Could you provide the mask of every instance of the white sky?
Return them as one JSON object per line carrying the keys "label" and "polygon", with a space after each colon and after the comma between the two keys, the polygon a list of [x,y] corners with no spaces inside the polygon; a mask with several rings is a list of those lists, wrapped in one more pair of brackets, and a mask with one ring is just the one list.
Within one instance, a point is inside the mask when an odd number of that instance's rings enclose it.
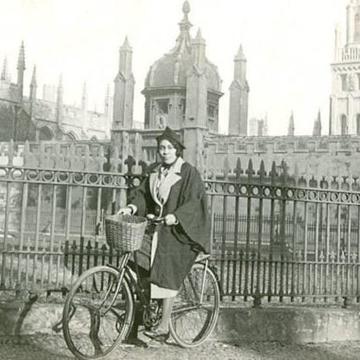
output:
{"label": "white sky", "polygon": [[[345,33],[345,10],[348,0],[190,0],[191,11],[188,17],[193,25],[191,32],[194,37],[199,26],[206,41],[207,58],[218,66],[225,94],[220,101],[220,124],[222,133],[227,131],[229,98],[228,91],[233,75],[233,59],[241,43],[248,61],[248,81],[250,86],[249,117],[260,117],[267,113],[270,135],[286,135],[290,113],[294,111],[296,135],[311,134],[314,120],[320,108],[322,115],[323,133],[327,133],[330,88],[331,82],[330,64],[333,59],[334,29],[337,22]],[[143,88],[146,74],[151,64],[172,48],[179,33],[178,23],[182,18],[182,0],[0,0],[0,62],[6,55],[13,82],[16,82],[16,65],[20,42],[24,40],[27,66],[25,77],[27,94],[33,66],[37,65],[38,96],[42,97],[42,83],[58,84],[59,73],[63,73],[64,95],[65,103],[80,103],[83,82],[87,83],[89,106],[102,111],[107,84],[112,84],[118,68],[118,51],[127,34],[133,50],[133,72],[136,80],[134,117],[136,121],[143,121],[144,97],[139,93]]]}

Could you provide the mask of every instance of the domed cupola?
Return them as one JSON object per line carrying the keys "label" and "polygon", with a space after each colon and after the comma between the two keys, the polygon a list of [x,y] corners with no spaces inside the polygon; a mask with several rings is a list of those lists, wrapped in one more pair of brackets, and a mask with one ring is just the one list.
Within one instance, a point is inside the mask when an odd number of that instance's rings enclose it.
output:
{"label": "domed cupola", "polygon": [[194,71],[200,71],[206,80],[206,89],[203,101],[207,104],[209,98],[211,103],[209,109],[213,126],[208,127],[213,128],[217,123],[218,105],[218,101],[221,95],[221,80],[217,71],[217,67],[208,61],[205,54],[205,50],[206,44],[199,29],[196,37],[192,39],[190,34],[191,24],[188,17],[190,10],[189,2],[185,1],[182,8],[183,14],[183,18],[179,24],[180,29],[180,33],[176,40],[176,46],[158,60],[153,63],[148,72],[145,82],[145,87],[142,92],[145,96],[146,100],[145,105],[145,128],[161,128],[168,125],[174,128],[183,128],[186,115],[187,91],[189,84],[189,78]]}

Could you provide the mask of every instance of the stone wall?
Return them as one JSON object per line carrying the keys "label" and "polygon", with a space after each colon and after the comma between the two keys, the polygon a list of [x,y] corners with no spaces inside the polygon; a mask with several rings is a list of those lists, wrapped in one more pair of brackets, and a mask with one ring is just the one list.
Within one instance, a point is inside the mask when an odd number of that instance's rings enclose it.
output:
{"label": "stone wall", "polygon": [[255,169],[259,169],[261,160],[263,160],[266,169],[270,169],[273,161],[278,165],[283,161],[287,163],[289,175],[300,176],[360,176],[360,136],[297,136],[291,137],[287,136],[273,137],[236,137],[220,135],[211,135],[205,138],[206,158],[206,168],[219,170],[223,168],[225,158],[231,169],[235,169],[238,157],[241,160],[242,167],[246,167],[251,158]]}

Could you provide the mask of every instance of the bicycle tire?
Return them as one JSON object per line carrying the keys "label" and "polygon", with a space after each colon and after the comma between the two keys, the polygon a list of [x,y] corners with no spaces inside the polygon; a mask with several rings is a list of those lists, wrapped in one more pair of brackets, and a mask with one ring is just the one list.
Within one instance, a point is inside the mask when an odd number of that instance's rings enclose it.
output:
{"label": "bicycle tire", "polygon": [[[209,267],[202,263],[195,263],[186,278],[175,299],[170,321],[170,333],[178,345],[185,348],[189,348],[197,346],[203,343],[211,334],[215,327],[218,318],[220,305],[220,291],[217,279],[214,273]],[[201,294],[201,290],[203,286],[203,297],[200,301]],[[204,274],[205,268],[207,273]]]}
{"label": "bicycle tire", "polygon": [[95,359],[106,359],[121,341],[125,339],[133,324],[135,311],[133,294],[130,287],[129,281],[125,276],[120,280],[120,274],[118,270],[108,266],[97,266],[86,271],[79,277],[70,290],[66,298],[62,316],[63,333],[65,341],[69,349],[77,358],[82,360]]}

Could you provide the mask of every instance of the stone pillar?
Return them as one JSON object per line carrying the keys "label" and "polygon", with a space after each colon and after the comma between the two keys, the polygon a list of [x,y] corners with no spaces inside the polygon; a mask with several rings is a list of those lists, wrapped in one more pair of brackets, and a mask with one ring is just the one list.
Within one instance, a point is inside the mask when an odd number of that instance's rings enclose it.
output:
{"label": "stone pillar", "polygon": [[234,59],[234,75],[233,80],[229,89],[230,91],[229,114],[229,134],[236,135],[246,136],[248,132],[248,106],[249,88],[248,83],[246,77],[246,67],[247,61],[243,51],[243,49],[241,45],[237,54]]}
{"label": "stone pillar", "polygon": [[132,70],[132,49],[126,37],[120,51],[119,71],[114,81],[114,90],[113,113],[113,129],[132,128],[133,124],[133,112],[134,90],[135,82]]}
{"label": "stone pillar", "polygon": [[198,127],[185,127],[182,131],[183,140],[186,148],[184,151],[184,160],[188,161],[188,162],[196,167],[201,175],[205,170],[205,154],[204,137],[207,135],[208,131],[206,128]]}

